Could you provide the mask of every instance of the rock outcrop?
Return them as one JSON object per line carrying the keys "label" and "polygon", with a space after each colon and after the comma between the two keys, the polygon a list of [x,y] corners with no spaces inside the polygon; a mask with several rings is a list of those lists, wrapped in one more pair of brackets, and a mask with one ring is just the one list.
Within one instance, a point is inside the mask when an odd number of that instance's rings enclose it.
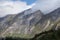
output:
{"label": "rock outcrop", "polygon": [[45,15],[39,10],[36,11],[32,13],[31,10],[31,9],[26,10],[18,14],[12,15],[8,15],[2,18],[0,18],[0,32],[1,36],[9,36],[18,37],[27,38],[31,38],[36,34],[46,31],[48,31],[52,29],[54,30],[58,30],[60,25],[60,8],[59,8],[55,10],[50,13],[49,13]]}

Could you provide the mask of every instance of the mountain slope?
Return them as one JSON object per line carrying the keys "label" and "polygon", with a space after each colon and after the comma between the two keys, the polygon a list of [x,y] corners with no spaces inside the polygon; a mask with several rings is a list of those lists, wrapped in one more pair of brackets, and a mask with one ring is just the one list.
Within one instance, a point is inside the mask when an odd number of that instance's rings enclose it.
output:
{"label": "mountain slope", "polygon": [[0,29],[4,31],[0,32],[1,34],[2,32],[1,36],[6,36],[19,37],[26,38],[30,38],[34,37],[35,34],[38,34],[42,32],[52,30],[50,29],[54,30],[58,30],[60,26],[60,8],[59,8],[55,10],[50,13],[49,13],[45,15],[39,10],[36,11],[32,13],[31,10],[31,9],[26,10],[18,14],[13,15],[9,15],[5,17],[2,19],[1,18],[0,24],[0,28],[2,27],[4,28]]}
{"label": "mountain slope", "polygon": [[[31,35],[32,33],[34,28],[36,28],[34,26],[36,24],[36,22],[38,22],[42,18],[43,14],[40,10],[37,10],[36,12],[27,14],[27,12],[25,11],[14,16],[14,17],[11,16],[13,19],[11,19],[11,21],[9,22],[10,25],[10,22],[12,22],[10,26],[8,26],[8,28],[1,34],[3,37],[4,35],[9,35],[12,36],[13,35],[13,36],[17,36],[17,35],[20,36],[21,35],[22,37],[28,36],[28,37],[33,35]],[[6,20],[8,22],[9,20]],[[28,10],[27,10],[28,11]],[[9,18],[10,19],[10,18]],[[36,20],[37,20],[37,21]],[[5,27],[5,26],[4,26]],[[23,35],[23,36],[22,35]]]}
{"label": "mountain slope", "polygon": [[41,26],[42,28],[40,29],[44,29],[41,31],[45,31],[43,30],[47,31],[51,29],[53,29],[57,28],[52,26],[55,25],[56,22],[58,25],[58,21],[60,24],[59,20],[60,22],[60,8],[59,8],[55,10],[50,13],[47,14],[43,16],[41,20],[36,23],[36,26]]}

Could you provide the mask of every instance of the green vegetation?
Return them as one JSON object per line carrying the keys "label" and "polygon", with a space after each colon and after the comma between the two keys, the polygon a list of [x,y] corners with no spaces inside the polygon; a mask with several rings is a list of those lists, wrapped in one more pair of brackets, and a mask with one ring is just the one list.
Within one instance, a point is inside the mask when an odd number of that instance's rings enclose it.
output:
{"label": "green vegetation", "polygon": [[36,36],[32,39],[34,40],[60,40],[60,30],[49,30],[51,31],[46,31],[42,33],[35,35]]}
{"label": "green vegetation", "polygon": [[[17,35],[17,34],[14,34],[12,36],[9,36],[9,35],[6,38],[4,38],[5,40],[60,40],[60,29],[57,30],[54,29],[57,27],[59,28],[60,27],[60,20],[57,20],[56,22],[54,22],[54,24],[52,26],[49,25],[49,27],[52,27],[51,30],[46,31],[35,35],[33,38],[28,38],[29,37],[28,35],[19,34]],[[36,32],[36,31],[38,32],[41,31],[39,30],[39,27],[37,27],[34,30],[33,34],[34,34],[34,32]],[[16,36],[14,37],[14,36]],[[47,29],[46,30],[47,30]],[[52,29],[53,29],[53,30]],[[39,31],[38,30],[39,30]],[[32,34],[31,34],[32,35]],[[22,38],[21,37],[22,37]]]}
{"label": "green vegetation", "polygon": [[[18,37],[6,37],[6,38],[4,38],[5,40],[60,40],[60,29],[59,30],[50,30],[50,31],[46,31],[39,34],[37,34],[33,38],[30,39],[25,39],[25,38],[18,38]],[[2,39],[3,39],[3,38]]]}

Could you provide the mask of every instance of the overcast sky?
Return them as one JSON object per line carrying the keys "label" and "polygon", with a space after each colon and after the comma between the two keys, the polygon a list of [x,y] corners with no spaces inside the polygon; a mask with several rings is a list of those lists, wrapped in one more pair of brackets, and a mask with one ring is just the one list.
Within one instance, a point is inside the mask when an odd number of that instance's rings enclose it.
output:
{"label": "overcast sky", "polygon": [[45,12],[45,14],[50,12],[60,7],[60,0],[37,0],[36,3],[36,4],[33,8],[34,10],[38,10],[39,8],[44,14]]}
{"label": "overcast sky", "polygon": [[60,7],[60,0],[0,0],[0,17],[2,17],[8,14],[15,14],[23,11],[24,10],[25,10],[32,7],[33,10],[41,10],[44,14],[45,12],[45,14],[50,12]]}
{"label": "overcast sky", "polygon": [[2,17],[8,14],[16,14],[23,11],[24,10],[25,10],[32,7],[34,4],[34,0],[33,1],[23,0],[0,0],[0,17]]}

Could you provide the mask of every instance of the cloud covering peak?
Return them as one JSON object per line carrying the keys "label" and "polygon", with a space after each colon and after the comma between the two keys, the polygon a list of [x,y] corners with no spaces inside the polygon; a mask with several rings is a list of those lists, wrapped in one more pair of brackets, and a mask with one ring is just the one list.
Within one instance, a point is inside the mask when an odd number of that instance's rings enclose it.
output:
{"label": "cloud covering peak", "polygon": [[25,10],[32,7],[34,4],[30,5],[27,5],[26,2],[18,1],[5,1],[1,0],[3,1],[0,0],[1,1],[0,4],[0,17],[2,17],[8,14],[16,14],[23,11],[24,10]]}
{"label": "cloud covering peak", "polygon": [[38,10],[38,9],[42,11],[44,14],[45,12],[45,14],[50,12],[60,7],[60,0],[37,0],[36,3],[36,4],[33,8],[34,10]]}

